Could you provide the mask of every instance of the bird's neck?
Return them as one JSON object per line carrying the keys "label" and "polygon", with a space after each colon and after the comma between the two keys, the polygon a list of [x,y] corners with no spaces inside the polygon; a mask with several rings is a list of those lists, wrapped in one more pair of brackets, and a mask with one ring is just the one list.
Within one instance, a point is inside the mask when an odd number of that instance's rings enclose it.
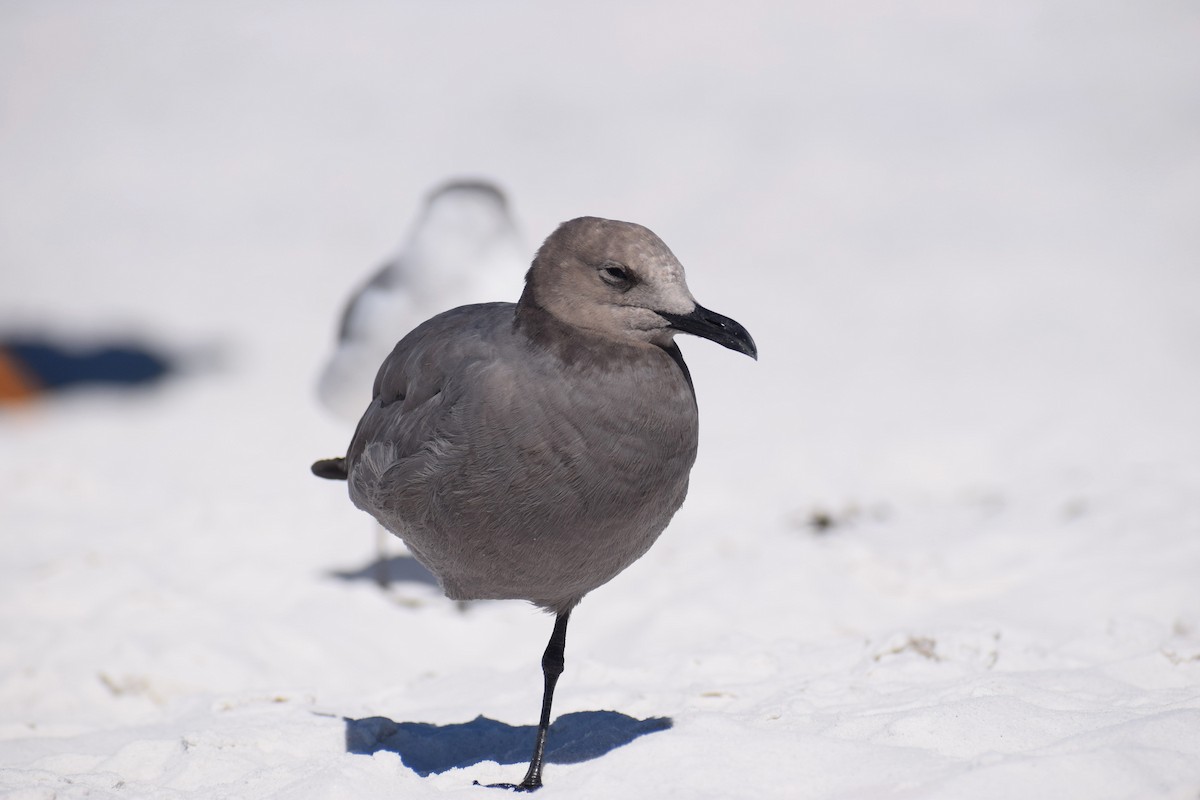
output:
{"label": "bird's neck", "polygon": [[517,305],[514,320],[514,331],[527,339],[540,350],[552,354],[565,364],[578,366],[597,365],[640,346],[635,343],[626,342],[593,330],[566,323],[536,302],[527,288]]}
{"label": "bird's neck", "polygon": [[591,373],[595,370],[611,370],[647,359],[653,361],[667,354],[681,370],[690,388],[691,380],[677,348],[672,341],[666,347],[634,340],[622,339],[563,322],[537,302],[527,287],[516,307],[513,332],[529,341],[535,348],[552,356],[564,367]]}

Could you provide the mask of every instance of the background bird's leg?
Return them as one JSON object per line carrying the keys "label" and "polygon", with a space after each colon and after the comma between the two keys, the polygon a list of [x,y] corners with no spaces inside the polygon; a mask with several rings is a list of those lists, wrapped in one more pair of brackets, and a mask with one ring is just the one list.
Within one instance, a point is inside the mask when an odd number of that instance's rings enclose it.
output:
{"label": "background bird's leg", "polygon": [[391,534],[381,525],[376,524],[376,550],[375,579],[380,588],[385,589],[390,585],[390,578],[388,564],[387,545]]}
{"label": "background bird's leg", "polygon": [[557,616],[551,637],[542,658],[542,664],[544,676],[544,691],[542,708],[533,755],[526,776],[519,785],[501,784],[495,786],[527,792],[536,790],[542,786],[542,773],[545,746],[550,719],[554,690],[558,679],[564,668],[565,635],[570,612],[568,611]]}

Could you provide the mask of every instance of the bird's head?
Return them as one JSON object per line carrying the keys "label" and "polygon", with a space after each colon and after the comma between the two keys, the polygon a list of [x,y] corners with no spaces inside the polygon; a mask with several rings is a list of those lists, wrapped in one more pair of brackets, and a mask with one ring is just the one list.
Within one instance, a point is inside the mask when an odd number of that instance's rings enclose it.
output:
{"label": "bird's head", "polygon": [[427,196],[424,210],[413,232],[414,246],[430,246],[446,242],[469,243],[488,242],[511,231],[513,226],[507,200],[503,192],[493,184],[485,181],[457,180],[439,186]]}
{"label": "bird's head", "polygon": [[667,346],[678,331],[705,337],[730,349],[758,358],[756,346],[750,334],[737,322],[698,305],[688,288],[683,267],[659,236],[639,224],[583,216],[563,224],[550,235],[539,250],[528,273],[521,304],[540,307],[562,322],[619,340]]}

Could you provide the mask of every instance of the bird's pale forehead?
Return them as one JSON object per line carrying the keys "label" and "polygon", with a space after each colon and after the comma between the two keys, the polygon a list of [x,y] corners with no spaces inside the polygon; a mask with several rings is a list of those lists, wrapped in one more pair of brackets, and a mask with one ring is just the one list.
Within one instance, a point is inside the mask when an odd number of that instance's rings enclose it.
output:
{"label": "bird's pale forehead", "polygon": [[627,244],[624,260],[627,266],[655,273],[659,278],[671,281],[682,279],[684,273],[682,267],[678,261],[662,242],[651,238],[642,237],[637,240]]}

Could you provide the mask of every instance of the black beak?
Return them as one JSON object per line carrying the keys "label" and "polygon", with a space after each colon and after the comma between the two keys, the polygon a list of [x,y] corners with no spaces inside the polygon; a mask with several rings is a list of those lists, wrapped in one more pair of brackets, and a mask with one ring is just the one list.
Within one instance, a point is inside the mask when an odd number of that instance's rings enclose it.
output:
{"label": "black beak", "polygon": [[711,311],[697,304],[691,313],[684,315],[678,315],[660,311],[656,312],[669,323],[669,327],[679,331],[703,337],[732,350],[748,355],[757,361],[757,348],[749,332],[740,324],[734,320]]}

